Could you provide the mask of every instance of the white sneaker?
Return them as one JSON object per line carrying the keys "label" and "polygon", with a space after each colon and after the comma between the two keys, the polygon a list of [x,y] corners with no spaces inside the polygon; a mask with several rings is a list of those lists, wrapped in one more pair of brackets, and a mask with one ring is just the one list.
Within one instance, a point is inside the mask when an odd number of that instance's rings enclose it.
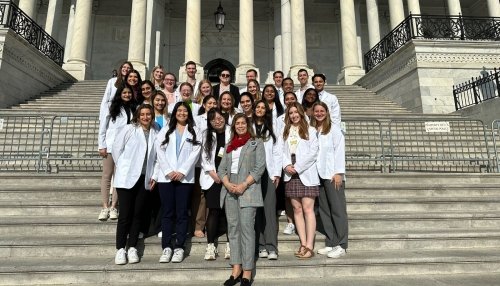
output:
{"label": "white sneaker", "polygon": [[157,237],[162,238],[162,231],[160,231],[157,235]]}
{"label": "white sneaker", "polygon": [[346,250],[339,246],[336,246],[332,251],[328,252],[327,256],[330,258],[339,258],[346,255]]}
{"label": "white sneaker", "polygon": [[115,260],[115,264],[119,265],[123,265],[127,263],[127,259],[126,255],[127,253],[124,248],[123,248],[116,250]]}
{"label": "white sneaker", "polygon": [[172,249],[167,247],[167,248],[164,249],[161,256],[159,260],[160,263],[167,263],[171,261],[172,255]]}
{"label": "white sneaker", "polygon": [[225,251],[224,256],[225,259],[230,259],[230,247],[229,243],[226,243]]}
{"label": "white sneaker", "polygon": [[283,231],[283,233],[289,235],[294,234],[295,230],[295,225],[292,223],[288,223]]}
{"label": "white sneaker", "polygon": [[130,247],[128,250],[127,254],[129,263],[137,263],[139,262],[139,258],[137,250],[135,247]]}
{"label": "white sneaker", "polygon": [[268,257],[268,253],[266,249],[261,249],[263,250],[259,250],[259,258],[266,258]]}
{"label": "white sneaker", "polygon": [[109,209],[107,208],[103,208],[100,212],[99,216],[98,217],[99,220],[102,221],[106,221],[109,217]]}
{"label": "white sneaker", "polygon": [[278,254],[274,251],[269,251],[268,256],[267,255],[268,260],[277,260],[278,258]]}
{"label": "white sneaker", "polygon": [[317,250],[317,253],[321,255],[326,255],[333,250],[334,250],[334,247],[329,247],[327,246],[323,248]]}
{"label": "white sneaker", "polygon": [[217,250],[214,244],[213,243],[209,243],[207,246],[206,251],[204,258],[206,260],[215,260],[217,255]]}
{"label": "white sneaker", "polygon": [[115,220],[118,219],[119,213],[118,215],[118,210],[115,208],[110,208],[109,213],[109,217],[111,220]]}
{"label": "white sneaker", "polygon": [[176,248],[174,251],[171,261],[171,262],[175,263],[179,263],[183,261],[184,255],[184,250],[181,248]]}

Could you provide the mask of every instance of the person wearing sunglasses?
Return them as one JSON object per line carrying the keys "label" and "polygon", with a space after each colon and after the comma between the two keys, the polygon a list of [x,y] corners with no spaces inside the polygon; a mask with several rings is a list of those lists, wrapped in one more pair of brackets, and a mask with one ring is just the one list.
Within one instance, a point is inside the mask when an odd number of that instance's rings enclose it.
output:
{"label": "person wearing sunglasses", "polygon": [[236,102],[239,102],[240,98],[240,93],[238,87],[232,84],[231,83],[231,74],[229,69],[222,69],[219,75],[220,83],[214,86],[213,91],[214,96],[218,99],[221,94],[227,91],[229,91],[233,96]]}

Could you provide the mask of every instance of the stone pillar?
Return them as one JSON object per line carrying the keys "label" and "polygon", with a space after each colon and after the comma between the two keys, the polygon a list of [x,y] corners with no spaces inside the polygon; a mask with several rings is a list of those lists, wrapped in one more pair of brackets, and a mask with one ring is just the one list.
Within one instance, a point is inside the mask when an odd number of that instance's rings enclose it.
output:
{"label": "stone pillar", "polygon": [[389,0],[389,5],[390,19],[391,29],[393,29],[403,21],[405,17],[404,14],[404,9],[402,0]]}
{"label": "stone pillar", "polygon": [[419,1],[419,0],[408,0],[408,12],[412,14],[421,14],[420,6]]}
{"label": "stone pillar", "polygon": [[240,0],[239,15],[239,64],[236,70],[235,81],[236,79],[236,84],[245,85],[247,84],[246,75],[246,71],[249,69],[254,69],[258,70],[255,65],[254,60],[254,31],[253,8],[253,0]]}
{"label": "stone pillar", "polygon": [[69,13],[68,18],[68,25],[67,29],[65,45],[64,62],[67,62],[69,58],[72,44],[73,31],[74,25],[74,20],[75,12],[76,0],[71,0]]}
{"label": "stone pillar", "polygon": [[307,60],[305,19],[304,0],[294,0],[290,2],[291,27],[292,34],[291,41],[291,51],[292,57],[291,61],[290,76],[295,79],[293,80],[298,83],[297,74],[299,69],[304,69],[308,70],[308,75],[312,75],[315,73],[307,66]]}
{"label": "stone pillar", "polygon": [[448,14],[453,16],[457,16],[460,14],[462,14],[461,9],[460,0],[447,0],[448,10]]}
{"label": "stone pillar", "polygon": [[87,50],[88,46],[90,29],[92,14],[92,7],[93,1],[76,1],[74,21],[72,35],[72,41],[70,53],[67,63],[63,65],[63,69],[64,69],[78,80],[83,80],[87,78],[90,72],[90,67],[88,64],[88,59]]}
{"label": "stone pillar", "polygon": [[197,79],[203,78],[203,67],[201,64],[201,7],[201,0],[186,0],[186,24],[185,47],[185,59],[184,64],[180,66],[179,73],[179,81],[182,82],[187,79],[187,75],[185,69],[185,63],[188,61],[194,61],[197,66]]}
{"label": "stone pillar", "polygon": [[278,1],[274,1],[274,15],[273,13],[274,18],[273,19],[275,35],[274,40],[274,70],[283,70],[282,59],[282,46],[281,23],[281,19],[280,2]]}
{"label": "stone pillar", "polygon": [[36,21],[36,8],[38,0],[19,0],[19,4],[18,7],[26,14],[32,19]]}
{"label": "stone pillar", "polygon": [[374,47],[380,40],[380,29],[378,9],[378,0],[366,0],[367,20],[368,23],[369,41],[370,48]]}
{"label": "stone pillar", "polygon": [[282,70],[286,77],[290,69],[291,65],[291,31],[290,4],[290,0],[281,0],[281,35],[282,43],[281,47],[282,53]]}
{"label": "stone pillar", "polygon": [[364,75],[364,70],[361,69],[358,57],[358,50],[354,4],[354,0],[340,0],[341,18],[342,47],[343,59],[343,66],[341,72],[336,80],[341,84],[351,85]]}
{"label": "stone pillar", "polygon": [[128,60],[134,65],[134,69],[138,70],[142,78],[147,78],[146,70],[145,55],[145,45],[146,23],[146,16],[147,0],[132,0],[132,6],[129,43]]}
{"label": "stone pillar", "polygon": [[60,21],[62,5],[62,0],[50,0],[48,6],[46,22],[45,27],[45,31],[54,38],[57,39],[59,30]]}
{"label": "stone pillar", "polygon": [[488,10],[488,15],[491,17],[500,17],[500,2],[496,0],[487,0]]}

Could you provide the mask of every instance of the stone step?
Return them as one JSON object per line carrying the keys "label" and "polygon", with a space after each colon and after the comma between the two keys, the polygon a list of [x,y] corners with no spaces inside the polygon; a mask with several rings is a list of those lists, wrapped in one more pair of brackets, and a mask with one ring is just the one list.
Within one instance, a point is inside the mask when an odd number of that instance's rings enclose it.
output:
{"label": "stone step", "polygon": [[[398,232],[398,230],[380,231],[373,230],[367,231],[352,231],[349,235],[349,249],[361,250],[366,251],[376,249],[395,250],[418,249],[422,250],[437,249],[480,249],[498,247],[498,242],[500,238],[500,231],[488,229],[452,229],[448,230],[414,230],[406,232]],[[0,257],[65,257],[70,256],[89,257],[97,255],[113,257],[115,253],[115,235],[113,231],[107,234],[89,234],[76,235],[69,233],[57,235],[48,235],[41,237],[37,237],[26,235],[5,235],[0,238]],[[283,235],[280,230],[278,237],[278,248],[280,255],[295,252],[299,242],[297,235]],[[153,236],[140,240],[139,248],[147,255],[156,256],[161,250],[161,238]],[[187,241],[186,247],[193,256],[203,257],[207,243],[205,238],[197,238],[193,237]],[[322,248],[324,244],[325,236],[317,231],[315,240],[317,249]],[[223,254],[226,241],[225,234],[219,238],[219,253]],[[111,229],[116,230],[115,224],[108,224]]]}
{"label": "stone step", "polygon": [[[308,260],[299,260],[289,255],[281,255],[279,260],[273,261],[259,259],[256,263],[255,280],[266,279],[288,279],[310,277],[322,277],[326,279],[334,279],[338,277],[358,277],[378,275],[438,275],[458,273],[464,274],[471,273],[490,273],[499,269],[500,265],[500,256],[498,248],[478,250],[466,250],[460,249],[423,251],[419,250],[391,251],[362,251],[352,250],[342,259],[328,259],[321,255]],[[12,258],[4,259],[4,263],[0,266],[1,284],[6,285],[91,283],[96,284],[106,283],[110,281],[116,283],[147,280],[153,282],[162,282],[174,284],[178,281],[187,281],[203,283],[207,281],[225,281],[230,271],[227,261],[220,259],[209,262],[204,261],[202,257],[189,256],[180,264],[171,263],[165,264],[158,263],[159,252],[156,256],[144,256],[141,263],[121,266],[115,265],[112,257],[99,256],[84,258],[80,257],[48,258],[43,257],[26,259],[20,258]]]}
{"label": "stone step", "polygon": [[[416,229],[423,229],[478,228],[500,228],[500,211],[491,211],[485,212],[473,211],[466,213],[458,211],[453,211],[441,212],[437,211],[431,212],[410,212],[353,212],[349,213],[349,225],[351,230],[383,229],[385,230],[395,228],[407,230]],[[70,228],[72,233],[77,234],[93,233],[98,234],[103,234],[113,232],[106,223],[102,223],[96,219],[99,210],[96,206],[96,211],[82,214],[78,216],[9,216],[7,220],[0,222],[0,235],[16,235],[30,233],[34,236],[40,237],[49,234],[65,234]]]}

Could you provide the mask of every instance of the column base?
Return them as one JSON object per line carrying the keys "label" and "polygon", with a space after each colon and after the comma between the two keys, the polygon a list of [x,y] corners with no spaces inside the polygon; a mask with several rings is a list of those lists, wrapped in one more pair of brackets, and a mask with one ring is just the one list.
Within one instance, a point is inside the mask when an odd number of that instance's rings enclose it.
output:
{"label": "column base", "polygon": [[265,84],[274,84],[274,80],[273,75],[274,71],[269,71],[267,75],[267,77],[265,81]]}
{"label": "column base", "polygon": [[309,77],[308,83],[312,83],[311,82],[310,78],[314,75],[314,71],[309,66],[305,65],[295,65],[290,67],[289,76],[293,79],[295,84],[297,84],[299,83],[298,76],[298,71],[301,69],[303,69],[307,70]]}
{"label": "column base", "polygon": [[337,77],[337,80],[338,84],[345,85],[351,85],[353,84],[359,79],[365,75],[365,71],[359,67],[346,67],[348,68],[343,68],[342,70]]}
{"label": "column base", "polygon": [[[185,68],[185,64],[184,64],[180,66],[178,75],[178,79],[179,83],[185,82],[187,79],[187,74]],[[196,78],[198,81],[205,78],[204,72],[204,68],[201,64],[197,63],[196,64],[196,70],[197,68],[196,74]]]}
{"label": "column base", "polygon": [[259,70],[255,65],[245,64],[244,65],[240,65],[236,68],[235,75],[235,84],[239,86],[246,86],[247,82],[246,76],[246,72],[250,69],[254,69],[257,71],[258,75],[257,80],[260,84],[260,74]]}
{"label": "column base", "polygon": [[135,70],[137,70],[140,74],[142,80],[145,80],[150,78],[149,72],[147,68],[146,63],[141,61],[136,61],[130,60],[130,61],[133,65]]}
{"label": "column base", "polygon": [[71,62],[63,64],[62,68],[67,72],[70,74],[79,81],[89,79],[90,77],[90,67],[88,64],[79,62]]}

